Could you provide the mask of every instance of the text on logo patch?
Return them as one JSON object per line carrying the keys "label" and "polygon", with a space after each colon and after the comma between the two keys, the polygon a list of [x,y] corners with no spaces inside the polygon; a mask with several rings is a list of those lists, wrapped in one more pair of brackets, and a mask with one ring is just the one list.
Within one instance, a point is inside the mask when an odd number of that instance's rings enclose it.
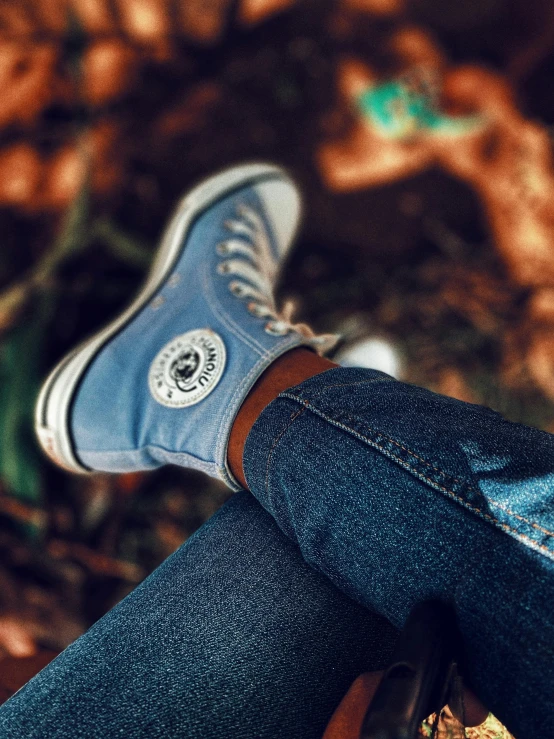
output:
{"label": "text on logo patch", "polygon": [[148,378],[150,391],[155,400],[165,406],[179,408],[196,404],[209,395],[219,382],[225,366],[226,356],[225,346],[221,338],[212,329],[198,329],[178,336],[173,339],[160,350],[151,365]]}

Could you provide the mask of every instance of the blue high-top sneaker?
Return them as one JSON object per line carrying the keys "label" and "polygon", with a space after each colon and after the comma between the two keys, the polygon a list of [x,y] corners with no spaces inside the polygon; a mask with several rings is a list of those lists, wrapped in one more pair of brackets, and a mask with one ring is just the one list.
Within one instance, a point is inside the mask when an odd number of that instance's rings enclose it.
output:
{"label": "blue high-top sneaker", "polygon": [[258,377],[279,356],[297,346],[309,346],[322,355],[336,343],[335,335],[316,336],[305,324],[292,324],[290,310],[278,311],[274,296],[275,283],[296,231],[300,214],[299,191],[284,171],[272,165],[255,163],[229,169],[203,182],[182,199],[166,231],[146,282],[133,303],[116,319],[65,357],[46,379],[36,405],[36,429],[40,444],[53,461],[72,472],[129,471],[152,468],[169,463],[199,469],[226,482],[234,491],[241,488],[230,472],[227,461],[227,445],[231,427],[239,408]]}

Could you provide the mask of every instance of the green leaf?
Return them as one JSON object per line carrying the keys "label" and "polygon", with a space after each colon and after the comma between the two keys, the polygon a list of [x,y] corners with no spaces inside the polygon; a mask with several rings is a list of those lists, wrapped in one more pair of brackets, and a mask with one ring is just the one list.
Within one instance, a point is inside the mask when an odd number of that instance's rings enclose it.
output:
{"label": "green leaf", "polygon": [[38,298],[34,315],[28,322],[21,325],[10,333],[0,350],[0,476],[7,490],[17,498],[37,504],[41,495],[41,472],[42,460],[33,437],[33,413],[40,382],[40,358],[47,335],[46,328],[53,311],[53,299],[45,295]]}
{"label": "green leaf", "polygon": [[62,262],[69,256],[87,247],[90,242],[90,234],[86,232],[90,208],[90,185],[86,180],[83,186],[65,214],[59,234],[52,245],[45,253],[34,269],[32,279],[35,286],[40,286],[48,280]]}
{"label": "green leaf", "polygon": [[49,280],[60,265],[67,257],[88,246],[90,239],[87,229],[89,214],[90,188],[86,181],[78,195],[67,210],[58,236],[26,279],[0,296],[0,307],[10,307],[12,302],[27,300],[35,301],[27,306],[27,319],[5,335],[0,351],[0,478],[8,491],[20,500],[36,503],[41,500],[41,471],[43,460],[33,435],[34,407],[42,376],[42,358],[48,335],[47,328],[53,316],[56,299]]}
{"label": "green leaf", "polygon": [[152,259],[152,251],[146,244],[124,232],[110,220],[106,218],[99,218],[94,224],[92,229],[93,233],[113,254],[119,260],[139,269],[145,269],[150,263]]}

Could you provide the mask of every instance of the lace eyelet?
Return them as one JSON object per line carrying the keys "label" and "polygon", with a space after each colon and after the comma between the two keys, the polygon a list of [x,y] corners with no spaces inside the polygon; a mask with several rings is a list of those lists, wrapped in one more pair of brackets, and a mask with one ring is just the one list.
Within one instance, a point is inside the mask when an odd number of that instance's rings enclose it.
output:
{"label": "lace eyelet", "polygon": [[161,295],[158,295],[153,299],[151,303],[151,307],[153,310],[157,310],[162,307],[162,306],[165,302],[165,298]]}
{"label": "lace eyelet", "polygon": [[229,284],[229,289],[233,295],[237,296],[235,297],[242,298],[245,294],[245,292],[244,287],[239,283],[233,282]]}
{"label": "lace eyelet", "polygon": [[277,328],[274,322],[269,322],[265,324],[264,329],[265,332],[271,335],[278,336],[282,336],[288,334],[288,328],[280,329]]}
{"label": "lace eyelet", "polygon": [[222,275],[225,275],[229,273],[230,269],[229,270],[229,266],[226,262],[222,262],[217,265],[217,272]]}
{"label": "lace eyelet", "polygon": [[229,254],[230,252],[229,248],[226,242],[222,242],[217,244],[216,248],[216,252],[221,256],[225,256]]}
{"label": "lace eyelet", "polygon": [[256,317],[260,317],[260,307],[257,303],[253,302],[249,302],[247,306],[247,310],[253,315]]}

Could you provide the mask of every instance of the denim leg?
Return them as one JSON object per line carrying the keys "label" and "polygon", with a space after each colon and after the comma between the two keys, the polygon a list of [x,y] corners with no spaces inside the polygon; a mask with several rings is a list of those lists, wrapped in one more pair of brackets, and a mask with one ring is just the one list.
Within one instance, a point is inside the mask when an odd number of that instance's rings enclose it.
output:
{"label": "denim leg", "polygon": [[457,401],[399,381],[375,370],[336,367],[284,392],[263,411],[247,439],[244,458],[245,476],[253,493],[300,549],[304,559],[349,596],[401,627],[412,605],[426,598],[437,598],[454,605],[466,648],[468,675],[478,695],[519,739],[542,739],[554,732],[554,435],[507,421],[490,409]]}
{"label": "denim leg", "polygon": [[0,708],[0,738],[5,739],[221,739],[276,739],[319,739],[329,718],[358,673],[384,667],[391,654],[396,632],[386,621],[349,599],[304,562],[296,546],[289,541],[249,492],[240,491],[136,589]]}

